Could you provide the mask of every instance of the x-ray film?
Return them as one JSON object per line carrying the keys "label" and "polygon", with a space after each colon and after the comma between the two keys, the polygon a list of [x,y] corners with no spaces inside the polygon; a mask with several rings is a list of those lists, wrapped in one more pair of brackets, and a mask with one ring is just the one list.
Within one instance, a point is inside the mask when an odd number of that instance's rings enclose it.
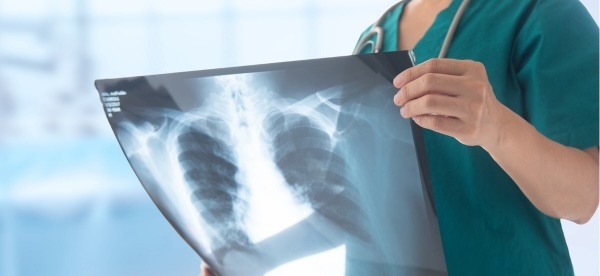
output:
{"label": "x-ray film", "polygon": [[218,275],[447,275],[433,200],[427,179],[427,170],[420,128],[402,117],[391,99],[397,91],[391,80],[400,72],[414,64],[411,53],[406,51],[169,74],[96,81],[108,119],[127,158],[146,191],[162,213],[181,236]]}

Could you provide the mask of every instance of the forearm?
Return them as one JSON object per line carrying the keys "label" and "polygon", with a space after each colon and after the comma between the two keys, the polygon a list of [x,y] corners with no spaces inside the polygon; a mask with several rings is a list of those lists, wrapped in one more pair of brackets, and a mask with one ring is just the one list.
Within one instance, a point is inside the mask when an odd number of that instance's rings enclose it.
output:
{"label": "forearm", "polygon": [[400,114],[405,118],[413,118],[414,122],[420,126],[453,137],[466,146],[482,146],[515,182],[534,205],[541,211],[551,216],[568,219],[580,223],[588,222],[598,206],[598,153],[597,148],[590,153],[558,144],[545,137],[526,121],[497,100],[483,64],[474,61],[446,59],[432,59],[401,72],[393,81],[395,87],[401,89],[394,97],[394,103],[401,107]]}
{"label": "forearm", "polygon": [[564,146],[545,137],[526,121],[504,106],[500,114],[501,125],[499,139],[490,145],[482,145],[515,182],[532,203],[541,211],[550,216],[569,220],[579,223],[585,223],[591,218],[598,205],[599,175],[597,161],[587,153],[581,150]]}

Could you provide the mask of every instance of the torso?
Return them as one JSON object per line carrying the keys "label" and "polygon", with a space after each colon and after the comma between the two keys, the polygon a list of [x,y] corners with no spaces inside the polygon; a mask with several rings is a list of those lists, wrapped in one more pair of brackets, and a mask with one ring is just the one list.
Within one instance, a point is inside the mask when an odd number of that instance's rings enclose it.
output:
{"label": "torso", "polygon": [[[597,88],[597,63],[591,62],[598,59],[597,48],[584,45],[598,45],[598,27],[579,1],[548,0],[544,1],[499,1],[471,0],[451,43],[448,53],[448,58],[477,60],[485,65],[489,80],[499,101],[524,118],[537,121],[536,127],[569,145],[578,146],[590,137],[586,145],[597,142],[597,121],[591,121],[594,116],[583,115],[597,113],[597,106],[584,104],[583,97],[597,103]],[[451,137],[424,130],[423,135],[427,154],[428,166],[447,268],[451,275],[574,275],[567,247],[559,220],[546,216],[534,207],[518,187],[485,150],[479,147],[466,147]],[[426,18],[421,5],[433,3],[438,0],[413,0],[410,4],[400,5],[380,23],[385,30],[382,46],[382,52],[412,49],[417,65],[438,55],[450,24],[463,0],[452,0],[447,10],[440,6]],[[574,82],[582,87],[576,97],[565,97],[567,103],[582,106],[581,111],[573,109],[569,111],[560,104],[553,105],[573,83],[568,79],[587,80]],[[592,122],[579,135],[563,132],[570,122]],[[570,18],[574,25],[557,23],[555,18]],[[407,230],[390,227],[386,233]],[[391,200],[389,210],[399,210]],[[537,47],[544,37],[546,47]],[[550,109],[555,115],[545,117]],[[574,53],[560,56],[560,52]],[[370,275],[375,273],[363,273],[358,275]],[[560,39],[566,35],[570,40]],[[590,92],[580,96],[583,91]]]}
{"label": "torso", "polygon": [[399,21],[398,44],[398,50],[412,50],[417,43],[431,26],[439,12],[448,7],[452,0],[413,0],[408,3],[405,6]]}

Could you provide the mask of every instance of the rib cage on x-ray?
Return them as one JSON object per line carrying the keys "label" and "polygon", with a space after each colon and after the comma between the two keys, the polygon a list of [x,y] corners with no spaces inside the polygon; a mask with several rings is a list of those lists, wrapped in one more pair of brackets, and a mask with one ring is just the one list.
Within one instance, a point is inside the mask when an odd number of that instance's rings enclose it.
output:
{"label": "rib cage on x-ray", "polygon": [[200,214],[209,224],[222,230],[223,237],[227,242],[227,247],[241,251],[249,245],[249,241],[236,216],[235,204],[243,204],[244,199],[237,195],[241,187],[234,177],[238,170],[232,151],[228,146],[218,139],[207,134],[196,128],[186,127],[177,139],[180,151],[178,157],[179,161],[184,173],[184,178],[192,192],[191,199],[195,204]]}
{"label": "rib cage on x-ray", "polygon": [[[329,99],[339,96],[339,90],[333,89],[314,94],[300,101],[273,100],[274,95],[265,90],[254,91],[245,84],[243,78],[229,77],[224,79],[223,90],[211,96],[208,106],[184,113],[171,111],[166,121],[169,126],[158,129],[167,129],[177,138],[165,139],[177,144],[166,147],[175,151],[167,154],[175,154],[185,182],[191,192],[190,198],[199,214],[213,229],[205,232],[213,250],[212,254],[219,262],[227,252],[232,250],[252,252],[254,239],[249,237],[244,210],[252,194],[248,191],[261,187],[249,187],[241,168],[246,167],[240,153],[245,143],[255,143],[251,146],[265,149],[261,153],[270,159],[285,181],[289,193],[301,204],[308,204],[313,211],[319,214],[347,233],[366,241],[370,236],[357,222],[361,213],[352,184],[346,177],[347,166],[342,156],[335,152],[336,140],[334,136],[336,123],[330,115],[339,112]],[[209,237],[211,232],[220,232],[220,237]]]}
{"label": "rib cage on x-ray", "polygon": [[360,209],[354,198],[352,186],[346,176],[346,165],[343,157],[334,152],[335,143],[332,139],[331,135],[322,129],[308,116],[296,113],[288,113],[277,111],[266,120],[269,124],[268,132],[272,137],[272,144],[275,151],[274,160],[289,185],[311,204],[316,211],[339,226],[362,239],[367,240],[369,235],[356,223]]}

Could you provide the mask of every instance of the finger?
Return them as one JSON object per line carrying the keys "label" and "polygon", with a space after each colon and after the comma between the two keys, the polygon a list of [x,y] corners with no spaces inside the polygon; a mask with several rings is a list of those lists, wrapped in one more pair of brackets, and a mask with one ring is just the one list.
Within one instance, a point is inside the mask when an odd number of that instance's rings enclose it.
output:
{"label": "finger", "polygon": [[393,81],[393,85],[398,88],[400,88],[423,75],[429,73],[435,73],[453,75],[462,75],[466,73],[471,65],[472,61],[465,60],[461,60],[442,58],[434,58],[410,68],[405,70],[396,76]]}
{"label": "finger", "polygon": [[209,267],[208,267],[204,265],[202,265],[201,270],[201,276],[214,276],[212,272]]}
{"label": "finger", "polygon": [[454,137],[460,133],[460,129],[464,126],[464,122],[456,118],[440,116],[438,115],[421,115],[419,116],[413,117],[414,122],[418,125],[424,128],[432,130],[442,134]]}
{"label": "finger", "polygon": [[464,77],[434,73],[428,73],[420,77],[403,86],[400,90],[394,97],[394,103],[398,106],[402,106],[409,101],[431,93],[439,93],[452,96],[458,96],[466,90]]}
{"label": "finger", "polygon": [[435,114],[457,118],[465,117],[466,111],[464,102],[457,98],[439,94],[429,94],[410,101],[403,106],[400,110],[400,114],[405,118],[411,118],[417,116],[431,114]]}

